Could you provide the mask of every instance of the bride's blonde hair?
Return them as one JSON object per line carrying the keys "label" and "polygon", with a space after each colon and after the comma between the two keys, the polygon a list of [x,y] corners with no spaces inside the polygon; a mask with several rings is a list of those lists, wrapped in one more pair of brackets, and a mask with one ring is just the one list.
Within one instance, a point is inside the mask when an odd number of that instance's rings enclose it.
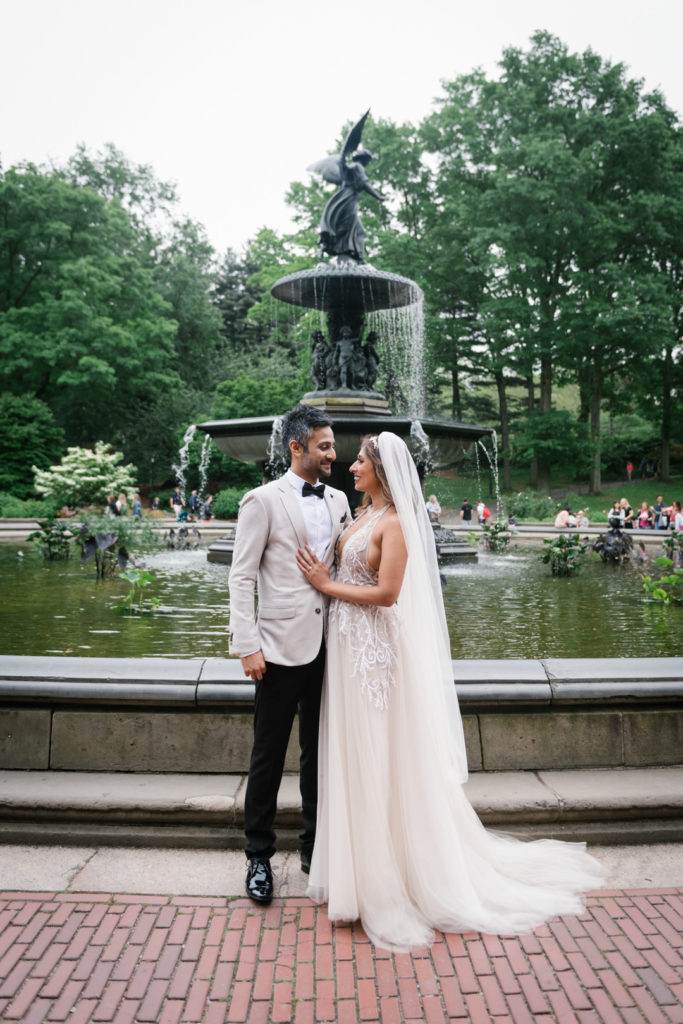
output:
{"label": "bride's blonde hair", "polygon": [[[361,441],[361,452],[371,463],[380,485],[383,497],[387,503],[393,504],[393,499],[381,459],[379,449],[378,437],[375,435],[366,435]],[[369,494],[365,492],[362,499],[361,505],[361,509],[365,508],[371,501]]]}

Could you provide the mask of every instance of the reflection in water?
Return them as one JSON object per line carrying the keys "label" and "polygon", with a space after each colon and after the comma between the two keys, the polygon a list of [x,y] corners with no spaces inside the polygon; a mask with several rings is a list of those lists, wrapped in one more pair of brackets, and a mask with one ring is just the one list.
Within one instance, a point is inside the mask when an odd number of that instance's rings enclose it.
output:
{"label": "reflection in water", "polygon": [[[540,551],[524,549],[503,555],[481,553],[478,562],[444,569],[448,582],[445,600],[454,658],[634,657],[678,655],[683,653],[683,608],[665,608],[644,602],[639,576],[632,566],[618,567],[591,561],[576,578],[554,578],[539,559]],[[154,615],[128,616],[115,610],[127,591],[123,580],[97,581],[91,569],[82,569],[77,556],[67,563],[47,563],[28,545],[0,545],[0,614],[3,624],[3,653],[126,657],[143,656],[190,657],[225,657],[228,653],[228,567],[206,562],[206,550],[154,552],[144,559],[157,578],[149,591],[163,602]]]}

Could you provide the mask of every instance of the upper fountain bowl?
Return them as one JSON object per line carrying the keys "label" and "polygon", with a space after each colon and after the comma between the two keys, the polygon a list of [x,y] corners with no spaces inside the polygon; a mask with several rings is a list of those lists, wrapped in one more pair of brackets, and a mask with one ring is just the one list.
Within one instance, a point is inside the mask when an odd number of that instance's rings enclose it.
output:
{"label": "upper fountain bowl", "polygon": [[340,259],[320,263],[315,267],[288,275],[278,280],[271,288],[271,294],[283,302],[324,312],[353,308],[367,312],[411,306],[422,298],[422,291],[415,282],[399,275],[379,270],[366,263],[359,263],[349,259]]}

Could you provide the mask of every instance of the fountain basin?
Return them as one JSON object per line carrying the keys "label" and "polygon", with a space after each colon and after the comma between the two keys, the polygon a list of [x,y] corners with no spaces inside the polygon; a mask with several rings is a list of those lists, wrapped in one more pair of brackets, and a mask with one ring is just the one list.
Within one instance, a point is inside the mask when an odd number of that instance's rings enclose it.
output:
{"label": "fountain basin", "polygon": [[415,282],[400,275],[378,270],[366,263],[360,264],[350,260],[339,260],[326,263],[320,263],[315,267],[293,273],[278,280],[271,288],[271,293],[275,298],[292,305],[319,310],[323,312],[351,310],[361,310],[365,313],[388,309],[401,308],[418,302],[422,297],[421,289]]}
{"label": "fountain basin", "polygon": [[[314,404],[322,408],[331,416],[337,445],[337,461],[349,465],[355,460],[360,440],[365,435],[385,430],[390,431],[409,441],[414,421],[408,417],[379,413],[374,418],[370,413],[359,414],[357,404],[352,398],[320,396],[315,399],[307,398],[307,404]],[[246,462],[254,462],[262,468],[265,462],[275,416],[208,421],[198,424],[198,428],[211,436],[221,451],[233,458]],[[423,419],[419,421],[430,442],[430,453],[435,469],[461,463],[473,443],[492,434],[492,430],[475,425],[440,419]]]}

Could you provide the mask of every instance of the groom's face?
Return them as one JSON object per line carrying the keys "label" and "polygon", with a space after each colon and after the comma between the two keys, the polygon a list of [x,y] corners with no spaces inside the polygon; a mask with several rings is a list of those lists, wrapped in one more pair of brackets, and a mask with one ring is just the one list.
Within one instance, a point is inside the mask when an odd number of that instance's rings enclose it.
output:
{"label": "groom's face", "polygon": [[292,449],[292,469],[305,479],[313,483],[320,478],[329,478],[331,473],[332,465],[336,458],[335,441],[333,432],[330,427],[321,427],[314,430],[309,438],[306,448],[296,445]]}

